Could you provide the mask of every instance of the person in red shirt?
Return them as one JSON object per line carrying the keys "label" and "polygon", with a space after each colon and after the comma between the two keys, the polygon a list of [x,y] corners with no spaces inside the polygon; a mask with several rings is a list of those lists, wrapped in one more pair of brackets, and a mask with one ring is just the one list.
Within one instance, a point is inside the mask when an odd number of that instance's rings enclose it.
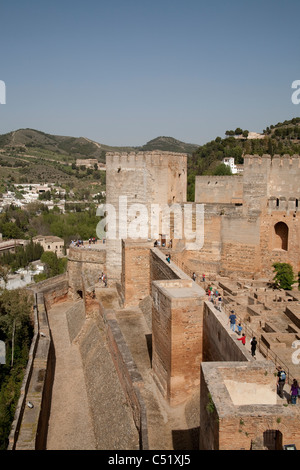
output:
{"label": "person in red shirt", "polygon": [[240,338],[237,338],[237,340],[241,340],[243,345],[247,344],[246,343],[246,337],[244,332]]}

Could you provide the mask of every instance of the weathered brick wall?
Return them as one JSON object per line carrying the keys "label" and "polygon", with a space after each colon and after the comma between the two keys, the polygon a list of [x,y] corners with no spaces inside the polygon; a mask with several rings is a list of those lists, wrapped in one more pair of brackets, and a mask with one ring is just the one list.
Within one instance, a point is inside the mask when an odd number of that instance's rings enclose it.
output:
{"label": "weathered brick wall", "polygon": [[[280,403],[276,404],[276,377],[274,377],[274,367],[268,361],[263,362],[253,362],[247,365],[242,362],[230,362],[224,363],[216,362],[204,363],[201,367],[200,434],[200,450],[238,450],[242,449],[250,450],[254,442],[261,441],[261,449],[267,441],[266,435],[271,431],[276,432],[281,436],[281,445],[295,443],[298,449],[300,441],[300,435],[298,423],[300,415],[298,407],[289,406],[285,407]],[[249,386],[254,385],[252,405],[250,402],[243,403],[244,396],[240,394],[238,403],[233,403],[225,381],[235,381],[238,390],[238,384]],[[263,404],[264,394],[261,390],[268,390],[275,396],[271,404]],[[257,398],[256,393],[260,393],[261,402]]]}
{"label": "weathered brick wall", "polygon": [[199,450],[219,450],[219,419],[217,411],[211,396],[207,381],[204,375],[203,370],[199,363],[200,383],[200,419]]}
{"label": "weathered brick wall", "polygon": [[121,278],[122,292],[124,303],[124,307],[133,306],[137,306],[143,299],[149,295],[150,291],[151,276],[150,271],[150,251],[154,244],[147,242],[137,242],[123,241],[122,246],[122,274]]}
{"label": "weathered brick wall", "polygon": [[274,155],[270,163],[270,171],[268,189],[268,197],[285,197],[287,200],[291,197],[300,198],[299,188],[300,168],[299,163],[300,159],[298,154],[293,156],[287,155],[280,156],[278,155]]}
{"label": "weathered brick wall", "polygon": [[67,321],[70,340],[72,342],[80,332],[84,324],[86,316],[84,300],[79,300],[71,309],[66,312],[66,317]]}
{"label": "weathered brick wall", "polygon": [[184,402],[199,386],[199,365],[202,359],[202,344],[203,328],[202,316],[204,291],[192,280],[180,280],[154,281],[152,289],[153,306],[152,313],[152,343],[153,353],[152,357],[153,375],[155,381],[162,394],[172,406]]}
{"label": "weathered brick wall", "polygon": [[253,360],[251,355],[237,339],[237,335],[235,333],[229,334],[227,328],[229,324],[224,323],[223,315],[218,312],[211,304],[209,301],[204,302],[203,317],[203,359],[205,362],[218,361],[249,361]]}
{"label": "weathered brick wall", "polygon": [[[186,264],[191,264],[192,269],[199,269],[229,275],[251,277],[260,275],[271,276],[273,272],[272,267],[273,262],[286,262],[292,265],[296,273],[300,270],[300,226],[299,222],[300,196],[298,183],[300,175],[300,155],[288,156],[253,155],[245,155],[244,160],[244,168],[243,175],[238,177],[196,177],[196,202],[205,202],[205,240],[204,247],[194,257],[185,252]],[[277,249],[274,225],[278,222],[284,222],[288,227],[288,250]],[[232,197],[235,193],[236,187],[240,188],[242,184],[242,206],[235,207],[234,203],[240,203]],[[230,211],[228,206],[221,207],[224,202],[232,202]],[[210,228],[210,218],[212,223]]]}
{"label": "weathered brick wall", "polygon": [[79,291],[83,292],[84,290],[97,283],[102,272],[106,272],[106,244],[98,248],[100,249],[90,248],[92,249],[86,248],[70,247],[68,258],[68,278],[70,293],[76,299],[76,293]]}
{"label": "weathered brick wall", "polygon": [[202,203],[241,203],[243,196],[243,175],[233,175],[231,176],[196,176],[195,183],[195,202]]}
{"label": "weathered brick wall", "polygon": [[66,299],[68,295],[69,284],[68,283],[68,276],[66,272],[64,274],[53,277],[44,281],[42,281],[34,285],[30,288],[34,293],[38,293],[43,295],[43,301],[45,305],[46,309],[56,302],[62,301]]}
{"label": "weathered brick wall", "polygon": [[[273,211],[268,214],[266,210],[261,218],[261,226],[260,231],[261,235],[260,240],[261,264],[261,272],[267,275],[272,275],[273,271],[272,264],[276,262],[285,262],[291,264],[296,275],[300,269],[300,233],[299,212],[291,212]],[[288,228],[288,250],[276,249],[275,236],[275,226],[277,222],[284,222]]]}
{"label": "weathered brick wall", "polygon": [[[125,236],[119,236],[119,222],[128,216],[129,209],[136,203],[143,204],[148,213],[147,215],[149,222],[151,217],[151,204],[166,204],[176,202],[182,202],[186,201],[187,182],[186,176],[187,172],[187,155],[183,154],[157,151],[152,152],[126,153],[108,153],[106,157],[106,203],[112,206],[116,210],[117,226],[117,239],[107,239],[107,249],[109,277],[119,281],[121,274],[121,240]],[[123,210],[119,208],[120,196],[126,197],[128,210]],[[151,236],[150,223],[148,236]],[[131,218],[128,222],[125,226],[127,228]]]}
{"label": "weathered brick wall", "polygon": [[148,432],[146,408],[139,389],[144,386],[142,377],[138,371],[119,326],[113,310],[105,308],[100,300],[99,309],[104,322],[106,337],[109,351],[115,367],[121,385],[130,405],[133,414],[133,418],[139,433],[141,450],[148,450]]}
{"label": "weathered brick wall", "polygon": [[[282,435],[282,445],[291,444],[295,444],[298,450],[300,444],[299,419],[299,413],[294,414],[291,409],[282,411],[282,407],[276,406],[270,408],[264,415],[260,414],[255,416],[247,415],[233,416],[220,419],[219,426],[219,450],[241,450],[239,449],[251,450],[251,443],[258,437],[262,438],[262,443],[264,434],[271,430],[280,432]],[[256,414],[260,413],[256,410]]]}
{"label": "weathered brick wall", "polygon": [[166,260],[166,255],[156,248],[151,250],[150,258],[151,268],[151,282],[156,280],[187,279],[191,279],[186,274],[173,263],[169,264]]}
{"label": "weathered brick wall", "polygon": [[261,157],[257,155],[246,155],[244,158],[243,185],[243,194],[244,210],[245,214],[254,215],[258,215],[263,208],[265,207],[268,195],[268,185],[270,174],[270,167],[271,159],[270,155],[264,155]]}

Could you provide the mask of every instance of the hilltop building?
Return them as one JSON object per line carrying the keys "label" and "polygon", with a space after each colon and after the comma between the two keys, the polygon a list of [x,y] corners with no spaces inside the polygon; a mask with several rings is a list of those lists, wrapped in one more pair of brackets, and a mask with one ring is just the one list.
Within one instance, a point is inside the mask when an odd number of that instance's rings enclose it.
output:
{"label": "hilltop building", "polygon": [[44,251],[50,251],[54,253],[59,257],[63,257],[64,255],[64,241],[62,238],[55,236],[49,236],[39,235],[34,237],[33,238],[33,242],[38,243],[43,247]]}
{"label": "hilltop building", "polygon": [[76,166],[79,167],[84,166],[87,168],[96,169],[105,171],[106,167],[104,166],[106,165],[97,161],[99,160],[90,158],[91,159],[77,159],[76,162]]}

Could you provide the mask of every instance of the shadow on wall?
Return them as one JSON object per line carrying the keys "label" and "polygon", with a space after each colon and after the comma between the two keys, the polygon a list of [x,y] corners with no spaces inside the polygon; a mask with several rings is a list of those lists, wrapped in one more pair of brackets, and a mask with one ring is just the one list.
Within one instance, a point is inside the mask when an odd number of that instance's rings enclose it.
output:
{"label": "shadow on wall", "polygon": [[199,450],[200,427],[188,429],[182,430],[172,430],[173,450]]}
{"label": "shadow on wall", "polygon": [[150,360],[151,368],[152,366],[152,334],[149,334],[145,335],[147,347],[148,352]]}

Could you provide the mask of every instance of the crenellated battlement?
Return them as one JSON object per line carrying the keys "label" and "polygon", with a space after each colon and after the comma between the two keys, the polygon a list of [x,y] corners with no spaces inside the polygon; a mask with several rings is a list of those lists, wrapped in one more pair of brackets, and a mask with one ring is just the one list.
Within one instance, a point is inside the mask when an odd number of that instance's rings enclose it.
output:
{"label": "crenellated battlement", "polygon": [[274,155],[271,162],[272,168],[272,169],[276,169],[276,168],[280,169],[284,167],[285,168],[296,169],[300,168],[300,157],[299,155],[295,155],[291,156],[287,154],[286,154],[282,156],[278,155]]}
{"label": "crenellated battlement", "polygon": [[261,171],[262,167],[267,168],[274,170],[283,168],[290,169],[296,169],[300,168],[300,155],[295,154],[291,156],[289,154],[281,155],[276,155],[272,156],[268,154],[261,155],[263,156],[257,155],[244,155],[244,170],[257,170]]}
{"label": "crenellated battlement", "polygon": [[255,173],[257,172],[260,173],[263,171],[266,171],[271,167],[271,163],[272,159],[271,155],[265,154],[261,156],[257,155],[245,155],[244,158],[244,174],[248,172]]}
{"label": "crenellated battlement", "polygon": [[128,168],[143,168],[149,166],[154,166],[167,167],[172,162],[177,164],[181,164],[186,165],[187,158],[187,154],[181,153],[163,151],[159,151],[155,151],[147,152],[108,152],[106,155],[106,161],[107,169]]}

